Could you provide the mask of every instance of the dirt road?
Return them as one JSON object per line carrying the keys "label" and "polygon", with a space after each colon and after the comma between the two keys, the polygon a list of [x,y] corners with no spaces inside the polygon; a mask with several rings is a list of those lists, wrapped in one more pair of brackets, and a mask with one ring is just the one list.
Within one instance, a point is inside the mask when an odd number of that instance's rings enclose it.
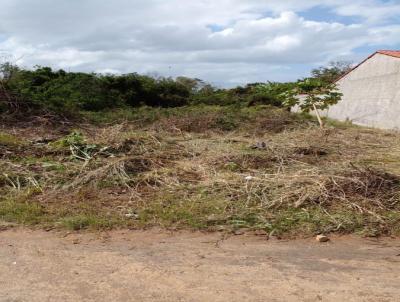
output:
{"label": "dirt road", "polygon": [[221,240],[221,234],[181,233],[170,234],[153,231],[142,232],[128,231],[97,234],[72,234],[15,229],[0,232],[0,301],[162,301],[356,301],[400,301],[400,241],[387,239],[378,241],[352,238],[335,238],[331,243],[321,244],[310,240],[284,241],[266,240],[260,237],[236,236]]}

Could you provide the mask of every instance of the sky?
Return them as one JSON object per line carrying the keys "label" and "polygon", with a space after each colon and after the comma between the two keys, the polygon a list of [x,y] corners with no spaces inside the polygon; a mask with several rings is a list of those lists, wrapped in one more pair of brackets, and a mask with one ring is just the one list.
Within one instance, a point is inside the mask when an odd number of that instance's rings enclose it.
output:
{"label": "sky", "polygon": [[81,71],[103,73],[126,73],[135,72],[158,76],[185,76],[199,78],[219,86],[228,87],[252,82],[289,81],[308,76],[311,69],[338,60],[358,62],[378,49],[400,49],[400,0],[193,0],[0,0],[0,61],[10,61],[27,68],[38,65],[73,71]]}

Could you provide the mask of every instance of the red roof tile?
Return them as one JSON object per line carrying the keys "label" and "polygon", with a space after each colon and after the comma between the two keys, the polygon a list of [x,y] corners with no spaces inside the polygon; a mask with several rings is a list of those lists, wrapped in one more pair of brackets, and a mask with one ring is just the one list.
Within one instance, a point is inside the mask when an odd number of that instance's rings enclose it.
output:
{"label": "red roof tile", "polygon": [[386,55],[400,58],[400,51],[386,50],[380,50],[378,51],[377,52],[377,53]]}

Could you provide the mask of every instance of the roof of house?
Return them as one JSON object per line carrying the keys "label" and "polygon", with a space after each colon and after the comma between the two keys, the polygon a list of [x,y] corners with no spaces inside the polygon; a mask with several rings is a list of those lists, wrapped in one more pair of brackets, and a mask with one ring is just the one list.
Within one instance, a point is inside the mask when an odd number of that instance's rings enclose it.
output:
{"label": "roof of house", "polygon": [[350,70],[335,81],[336,82],[348,75],[350,73],[361,65],[368,60],[377,54],[380,54],[398,58],[400,58],[400,51],[398,50],[378,50],[360,63],[354,67]]}
{"label": "roof of house", "polygon": [[390,56],[396,57],[400,58],[400,51],[388,50],[380,50],[375,53],[377,53]]}

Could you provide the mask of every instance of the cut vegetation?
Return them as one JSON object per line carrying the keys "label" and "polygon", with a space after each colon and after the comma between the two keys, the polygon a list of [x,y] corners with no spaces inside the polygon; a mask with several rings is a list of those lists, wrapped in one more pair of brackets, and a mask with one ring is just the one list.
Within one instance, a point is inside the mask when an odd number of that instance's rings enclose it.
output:
{"label": "cut vegetation", "polygon": [[264,230],[271,235],[290,237],[297,236],[308,236],[320,233],[357,233],[369,236],[400,234],[400,181],[398,163],[400,159],[400,135],[395,132],[375,130],[328,122],[325,129],[320,129],[316,121],[272,106],[238,107],[201,105],[176,108],[149,108],[127,109],[105,113],[85,112],[85,122],[70,122],[63,124],[52,120],[48,123],[30,121],[4,125],[0,135],[0,219],[7,222],[47,228],[92,229],[162,227],[172,229],[188,228],[193,229],[234,231],[239,229]]}

